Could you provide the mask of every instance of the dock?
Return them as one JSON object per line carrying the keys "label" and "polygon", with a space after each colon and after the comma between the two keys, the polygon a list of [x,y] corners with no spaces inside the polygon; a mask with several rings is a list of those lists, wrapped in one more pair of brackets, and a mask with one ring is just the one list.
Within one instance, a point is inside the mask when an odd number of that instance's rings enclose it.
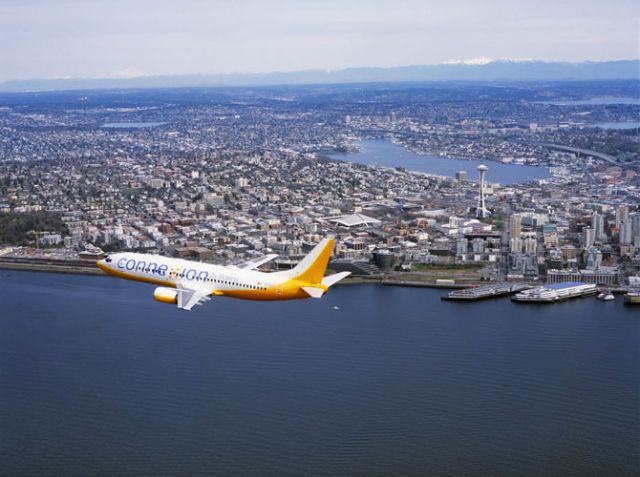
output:
{"label": "dock", "polygon": [[509,296],[533,288],[533,286],[526,284],[493,284],[491,285],[484,285],[457,290],[452,291],[440,299],[448,301],[475,301],[504,296]]}

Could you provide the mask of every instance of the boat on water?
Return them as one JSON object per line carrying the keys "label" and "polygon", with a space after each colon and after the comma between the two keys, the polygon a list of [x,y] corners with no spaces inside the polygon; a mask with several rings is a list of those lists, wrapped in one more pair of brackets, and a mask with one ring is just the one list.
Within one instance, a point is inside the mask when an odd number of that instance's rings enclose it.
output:
{"label": "boat on water", "polygon": [[598,300],[607,301],[611,301],[615,299],[615,296],[609,291],[603,291],[598,294],[597,297]]}
{"label": "boat on water", "polygon": [[553,303],[567,299],[595,295],[598,291],[595,284],[590,284],[582,282],[561,282],[559,283],[549,284],[532,289],[523,291],[513,296],[512,300],[516,302],[529,303]]}
{"label": "boat on water", "polygon": [[628,305],[640,305],[640,291],[636,292],[635,291],[633,292],[629,292],[624,295],[624,303]]}

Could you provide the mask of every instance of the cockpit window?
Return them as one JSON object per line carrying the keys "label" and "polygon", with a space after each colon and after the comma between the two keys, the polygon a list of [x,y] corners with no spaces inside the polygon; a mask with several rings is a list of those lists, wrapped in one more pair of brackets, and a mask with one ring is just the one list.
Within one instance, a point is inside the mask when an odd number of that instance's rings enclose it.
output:
{"label": "cockpit window", "polygon": [[108,256],[105,257],[105,262],[107,263],[111,263],[112,259]]}

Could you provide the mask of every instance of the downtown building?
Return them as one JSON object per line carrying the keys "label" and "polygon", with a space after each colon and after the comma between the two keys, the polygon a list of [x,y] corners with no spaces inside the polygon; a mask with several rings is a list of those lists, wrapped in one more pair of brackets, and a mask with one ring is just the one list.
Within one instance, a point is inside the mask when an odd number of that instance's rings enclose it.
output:
{"label": "downtown building", "polygon": [[591,283],[599,285],[616,286],[619,282],[619,274],[617,269],[613,268],[602,268],[595,270],[580,270],[576,269],[562,270],[547,270],[547,283],[572,282],[580,282]]}

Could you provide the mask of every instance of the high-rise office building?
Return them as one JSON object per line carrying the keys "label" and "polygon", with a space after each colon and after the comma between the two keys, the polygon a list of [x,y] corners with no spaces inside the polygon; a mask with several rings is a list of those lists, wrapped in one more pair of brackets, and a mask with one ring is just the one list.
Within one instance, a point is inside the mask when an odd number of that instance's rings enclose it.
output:
{"label": "high-rise office building", "polygon": [[632,225],[631,221],[627,221],[620,224],[620,235],[619,237],[621,245],[630,245],[633,241]]}
{"label": "high-rise office building", "polygon": [[630,220],[632,224],[632,231],[633,237],[637,237],[640,236],[640,212],[635,213],[630,215]]}
{"label": "high-rise office building", "polygon": [[585,248],[589,248],[593,246],[595,242],[595,232],[594,228],[590,227],[584,227],[582,231],[582,239],[583,245]]}
{"label": "high-rise office building", "polygon": [[512,214],[509,218],[509,238],[519,238],[521,234],[522,230],[522,214]]}
{"label": "high-rise office building", "polygon": [[596,270],[601,267],[602,259],[602,253],[599,249],[595,248],[589,248],[585,253],[586,257],[585,260],[587,269]]}
{"label": "high-rise office building", "polygon": [[629,213],[627,205],[621,204],[623,205],[619,205],[617,209],[616,209],[615,224],[616,227],[620,227],[623,222],[627,222],[629,217]]}
{"label": "high-rise office building", "polygon": [[510,252],[515,253],[521,253],[523,249],[523,242],[521,238],[519,237],[514,237],[509,239]]}
{"label": "high-rise office building", "polygon": [[594,230],[595,239],[599,241],[603,241],[606,237],[604,231],[604,216],[596,212],[594,212],[591,219],[591,226]]}
{"label": "high-rise office building", "polygon": [[529,237],[524,240],[524,250],[525,254],[535,255],[537,251],[537,242],[536,238],[530,237]]}

